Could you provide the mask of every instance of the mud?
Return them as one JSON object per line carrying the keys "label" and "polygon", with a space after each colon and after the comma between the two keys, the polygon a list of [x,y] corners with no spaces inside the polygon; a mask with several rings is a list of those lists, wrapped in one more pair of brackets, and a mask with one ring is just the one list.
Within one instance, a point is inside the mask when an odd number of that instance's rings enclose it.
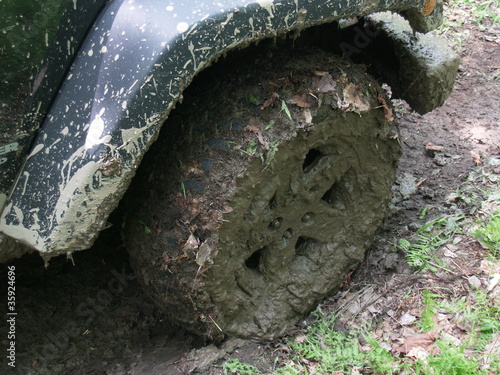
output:
{"label": "mud", "polygon": [[441,106],[452,90],[459,64],[459,56],[447,45],[446,41],[442,36],[431,33],[427,34],[414,33],[409,24],[401,16],[387,12],[383,12],[368,17],[369,21],[378,26],[382,32],[378,37],[382,43],[387,43],[393,45],[395,57],[398,61],[399,67],[397,81],[387,81],[393,87],[395,95],[406,100],[414,110],[421,114],[425,114],[435,108]]}

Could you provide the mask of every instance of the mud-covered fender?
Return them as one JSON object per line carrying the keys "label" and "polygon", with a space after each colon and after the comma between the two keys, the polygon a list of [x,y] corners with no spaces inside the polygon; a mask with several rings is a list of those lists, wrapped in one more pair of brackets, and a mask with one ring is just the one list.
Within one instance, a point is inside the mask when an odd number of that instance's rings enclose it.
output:
{"label": "mud-covered fender", "polygon": [[364,15],[383,10],[421,9],[425,0],[382,1],[376,0],[235,0],[201,1],[115,0],[107,5],[91,30],[65,80],[24,165],[1,217],[0,231],[38,250],[48,257],[89,247],[106,224],[106,220],[126,190],[143,156],[158,134],[160,126],[195,75],[227,50],[294,30],[299,31],[306,27],[336,20],[349,15]]}

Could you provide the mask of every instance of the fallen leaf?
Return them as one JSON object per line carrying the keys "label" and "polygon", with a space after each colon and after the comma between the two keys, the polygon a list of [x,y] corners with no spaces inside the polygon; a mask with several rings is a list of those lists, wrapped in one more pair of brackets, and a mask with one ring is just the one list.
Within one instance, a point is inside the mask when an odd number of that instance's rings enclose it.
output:
{"label": "fallen leaf", "polygon": [[489,280],[487,288],[488,292],[490,292],[499,284],[500,280],[500,274],[493,274],[490,280]]}
{"label": "fallen leaf", "polygon": [[462,343],[462,341],[458,338],[448,333],[444,332],[443,331],[442,336],[443,340],[451,343],[457,347],[459,347]]}
{"label": "fallen leaf", "polygon": [[304,119],[306,123],[312,123],[313,117],[311,111],[309,109],[305,109],[303,112],[304,116]]}
{"label": "fallen leaf", "polygon": [[443,253],[444,256],[451,258],[456,258],[457,256],[453,251],[448,248],[445,248],[445,249]]}
{"label": "fallen leaf", "polygon": [[480,267],[482,271],[489,275],[492,275],[496,273],[500,272],[500,264],[498,263],[494,263],[486,259],[483,259],[480,264]]}
{"label": "fallen leaf", "polygon": [[481,157],[479,154],[474,151],[470,151],[471,156],[472,154],[473,160],[475,165],[478,166],[482,164]]}
{"label": "fallen leaf", "polygon": [[463,317],[462,315],[457,315],[456,320],[456,326],[461,330],[465,332],[469,332],[472,330],[473,326],[471,322]]}
{"label": "fallen leaf", "polygon": [[372,304],[368,306],[367,309],[370,313],[375,314],[377,315],[382,313],[382,311],[379,307],[374,304]]}
{"label": "fallen leaf", "polygon": [[370,105],[365,102],[361,89],[356,84],[350,83],[344,88],[343,92],[344,100],[350,106],[346,109],[353,111],[357,113],[367,111],[370,109]]}
{"label": "fallen leaf", "polygon": [[394,117],[392,111],[387,105],[385,98],[381,95],[378,96],[378,101],[379,103],[382,107],[383,108],[385,117],[387,121],[394,121]]}
{"label": "fallen leaf", "polygon": [[324,71],[314,71],[314,74],[321,77],[322,76],[326,76],[324,75],[330,74],[328,72]]}
{"label": "fallen leaf", "polygon": [[261,110],[263,110],[268,107],[273,105],[274,104],[275,100],[279,98],[279,95],[275,92],[274,91],[271,95],[271,97],[266,100],[261,107]]}
{"label": "fallen leaf", "polygon": [[[490,368],[490,364],[500,357],[500,333],[497,332],[492,335],[492,337],[489,342],[484,349],[484,353],[489,353],[489,355],[484,356],[484,365],[488,368]],[[492,374],[492,372],[489,373]]]}
{"label": "fallen leaf", "polygon": [[329,73],[326,73],[322,75],[323,76],[313,78],[313,90],[317,92],[324,93],[333,91],[336,88],[337,84]]}
{"label": "fallen leaf", "polygon": [[444,147],[442,146],[434,145],[433,143],[429,142],[428,142],[425,147],[427,151],[436,152],[443,151],[444,149]]}
{"label": "fallen leaf", "polygon": [[401,316],[400,320],[400,324],[403,325],[408,325],[416,321],[416,317],[408,312],[407,312]]}
{"label": "fallen leaf", "polygon": [[318,365],[318,363],[314,362],[300,356],[299,361],[302,363],[306,366],[309,374],[315,374],[316,372],[316,368]]}
{"label": "fallen leaf", "polygon": [[206,240],[204,243],[199,246],[198,251],[196,255],[196,263],[201,267],[204,265],[208,263],[212,263],[212,259],[211,259],[214,249]]}
{"label": "fallen leaf", "polygon": [[316,99],[309,93],[305,93],[301,95],[295,95],[292,99],[296,102],[295,104],[300,107],[303,108],[310,108],[314,105],[316,104]]}
{"label": "fallen leaf", "polygon": [[404,343],[400,346],[394,349],[394,351],[399,353],[408,354],[414,348],[419,347],[428,352],[430,352],[434,348],[435,342],[438,337],[438,333],[431,331],[426,333],[413,335],[405,339]]}
{"label": "fallen leaf", "polygon": [[297,343],[303,343],[305,340],[306,342],[307,336],[305,335],[299,335],[295,337],[294,341]]}
{"label": "fallen leaf", "polygon": [[458,202],[461,198],[461,196],[454,192],[449,194],[447,194],[449,195],[445,198],[447,202],[454,203]]}
{"label": "fallen leaf", "polygon": [[269,146],[267,142],[264,138],[262,132],[262,130],[264,127],[263,123],[258,119],[252,116],[249,120],[249,124],[247,124],[244,128],[244,130],[254,132],[257,136],[257,138],[260,144],[267,150],[269,149]]}
{"label": "fallen leaf", "polygon": [[190,257],[194,255],[194,251],[199,247],[200,242],[198,238],[197,238],[192,234],[190,234],[190,235],[183,247],[182,250],[186,256]]}
{"label": "fallen leaf", "polygon": [[406,355],[407,357],[417,359],[424,360],[428,357],[430,353],[428,352],[423,348],[419,346],[418,346],[411,348],[411,349]]}

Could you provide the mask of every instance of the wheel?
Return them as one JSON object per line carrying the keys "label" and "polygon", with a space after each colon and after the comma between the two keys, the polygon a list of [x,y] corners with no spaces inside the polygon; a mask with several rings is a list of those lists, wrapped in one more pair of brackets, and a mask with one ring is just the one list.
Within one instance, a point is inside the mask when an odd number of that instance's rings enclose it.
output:
{"label": "wheel", "polygon": [[343,63],[334,56],[318,50],[274,51],[215,67],[202,77],[194,88],[186,92],[184,102],[166,122],[163,133],[145,159],[128,200],[127,243],[133,266],[146,289],[169,315],[194,331],[215,339],[228,335],[257,340],[272,339],[283,334],[295,322],[309,312],[325,297],[339,289],[348,274],[360,263],[384,214],[389,198],[400,151],[396,123],[392,117],[388,99],[378,84],[358,67]]}

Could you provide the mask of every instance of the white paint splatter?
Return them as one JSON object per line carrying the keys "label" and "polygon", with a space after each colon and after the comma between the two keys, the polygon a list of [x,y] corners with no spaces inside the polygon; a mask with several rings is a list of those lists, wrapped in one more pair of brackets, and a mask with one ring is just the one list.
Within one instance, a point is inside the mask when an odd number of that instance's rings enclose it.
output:
{"label": "white paint splatter", "polygon": [[171,6],[167,6],[166,9],[166,10],[170,12],[174,10],[174,7],[170,5]]}
{"label": "white paint splatter", "polygon": [[195,71],[197,69],[196,56],[194,52],[194,45],[191,41],[189,45],[188,44],[188,49],[190,52],[191,53],[194,66]]}
{"label": "white paint splatter", "polygon": [[40,144],[36,145],[33,149],[31,153],[28,157],[29,158],[33,157],[35,155],[39,152],[44,148],[44,145],[43,144]]}
{"label": "white paint splatter", "polygon": [[[31,246],[38,249],[42,252],[47,251],[47,249],[43,241],[37,231],[31,229],[25,228],[22,222],[24,216],[19,208],[10,203],[4,210],[4,214],[1,219],[0,225],[2,232],[14,238],[20,242]],[[21,224],[16,225],[14,224],[7,224],[6,219],[6,213],[9,213],[13,210],[18,219]]]}
{"label": "white paint splatter", "polygon": [[231,14],[228,14],[226,19],[225,21],[221,23],[221,30],[230,22],[234,15],[234,13],[229,13]]}
{"label": "white paint splatter", "polygon": [[23,174],[23,176],[25,176],[24,182],[23,189],[21,194],[24,195],[26,191],[26,188],[28,180],[30,176],[30,173],[26,171],[24,171]]}
{"label": "white paint splatter", "polygon": [[181,33],[182,33],[186,32],[189,28],[189,27],[188,23],[184,22],[179,22],[177,26],[177,31]]}
{"label": "white paint splatter", "polygon": [[87,133],[85,144],[85,149],[89,149],[102,142],[101,136],[104,130],[104,122],[101,117],[104,113],[105,109],[103,108],[100,113],[96,115],[94,119],[91,123]]}
{"label": "white paint splatter", "polygon": [[275,10],[275,5],[273,0],[256,0],[256,1],[261,7],[266,9],[270,15],[270,17],[274,17],[273,11]]}

